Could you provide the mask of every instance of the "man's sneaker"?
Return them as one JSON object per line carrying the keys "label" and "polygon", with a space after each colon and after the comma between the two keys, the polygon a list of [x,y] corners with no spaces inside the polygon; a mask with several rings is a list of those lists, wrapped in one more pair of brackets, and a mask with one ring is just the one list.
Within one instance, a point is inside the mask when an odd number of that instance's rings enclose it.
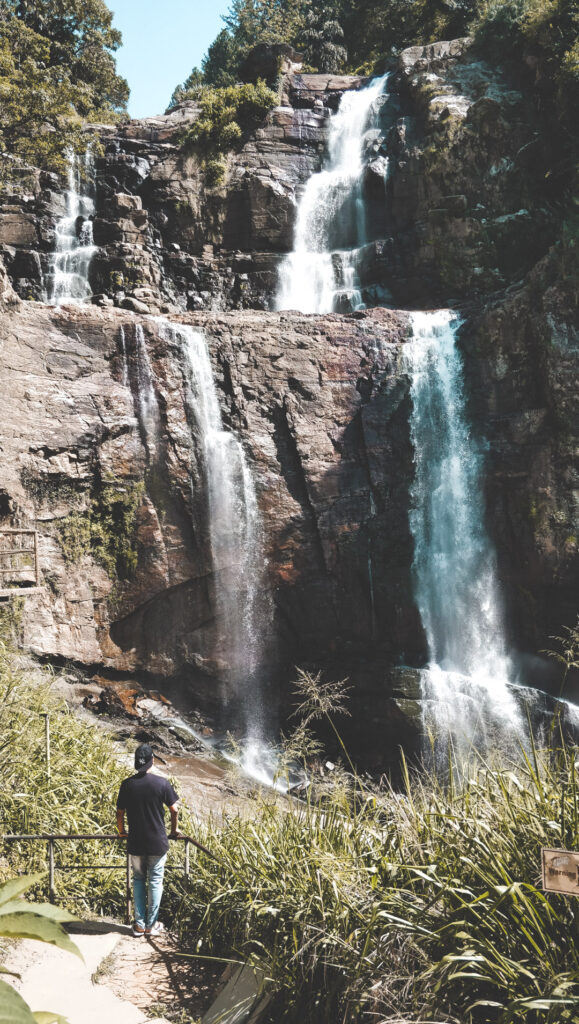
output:
{"label": "man's sneaker", "polygon": [[157,921],[153,924],[151,928],[145,929],[145,935],[148,937],[155,937],[159,935],[164,931],[164,927],[162,923]]}
{"label": "man's sneaker", "polygon": [[144,928],[136,923],[133,923],[132,929],[132,933],[134,937],[142,937],[145,933],[145,928]]}

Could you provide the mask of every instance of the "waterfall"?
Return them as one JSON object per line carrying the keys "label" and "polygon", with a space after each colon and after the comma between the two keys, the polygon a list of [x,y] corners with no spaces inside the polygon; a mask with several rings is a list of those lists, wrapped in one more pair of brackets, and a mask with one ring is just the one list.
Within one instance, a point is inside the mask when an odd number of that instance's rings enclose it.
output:
{"label": "waterfall", "polygon": [[411,430],[415,462],[415,479],[411,494],[410,524],[415,546],[414,569],[416,599],[427,638],[430,663],[422,675],[423,695],[438,737],[452,736],[456,742],[486,746],[492,742],[494,733],[517,734],[522,730],[517,707],[508,686],[513,674],[504,641],[494,553],[484,527],[484,504],[482,492],[482,451],[469,434],[464,403],[462,365],[455,338],[458,321],[449,310],[412,313],[413,339],[404,349],[411,380],[412,417]]}
{"label": "waterfall", "polygon": [[275,305],[276,310],[294,309],[307,313],[322,313],[334,310],[347,311],[363,307],[362,295],[359,287],[357,261],[359,248],[368,241],[363,186],[363,180],[366,132],[372,127],[376,100],[383,91],[388,75],[372,81],[366,88],[344,92],[338,110],[330,121],[327,167],[308,179],[298,207],[294,238],[294,250],[284,258],[279,271],[279,287]]}
{"label": "waterfall", "polygon": [[125,332],[124,328],[121,324],[119,331],[119,340],[121,349],[122,369],[122,385],[125,387],[129,386],[129,369],[127,351]]}
{"label": "waterfall", "polygon": [[263,701],[260,683],[263,652],[263,628],[267,602],[263,580],[264,563],[260,520],[254,482],[242,445],[233,433],[224,428],[205,335],[189,326],[160,321],[160,336],[182,351],[186,382],[186,399],[197,457],[191,479],[198,478],[205,492],[207,523],[211,556],[218,638],[217,646],[228,687],[241,716],[244,735],[244,754],[241,760],[256,759],[255,752],[261,742],[263,719]]}
{"label": "waterfall", "polygon": [[[136,377],[137,389],[136,401],[139,420],[145,437],[145,441],[150,461],[156,457],[161,431],[161,419],[159,407],[154,385],[154,376],[145,340],[142,324],[135,324]],[[123,369],[123,383],[128,375],[128,369],[125,362]],[[124,356],[124,332],[122,328],[121,341]]]}
{"label": "waterfall", "polygon": [[66,213],[56,225],[56,250],[54,254],[52,271],[53,277],[50,301],[57,304],[82,302],[92,294],[88,279],[89,264],[96,250],[93,241],[92,218],[94,214],[94,202],[86,190],[86,182],[92,179],[93,161],[90,149],[88,149],[84,160],[84,183],[78,158],[71,152],[68,162],[68,189],[66,193]]}

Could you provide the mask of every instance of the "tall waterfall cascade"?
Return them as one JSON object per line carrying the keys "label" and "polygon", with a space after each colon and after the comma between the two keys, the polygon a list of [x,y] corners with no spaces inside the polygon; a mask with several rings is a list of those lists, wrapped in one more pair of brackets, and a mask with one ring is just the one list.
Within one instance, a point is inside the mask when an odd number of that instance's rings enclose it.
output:
{"label": "tall waterfall cascade", "polygon": [[411,430],[415,462],[415,479],[411,493],[410,525],[415,549],[413,566],[416,598],[427,640],[430,662],[422,674],[422,693],[429,721],[438,737],[444,741],[450,735],[461,748],[489,746],[500,735],[502,745],[509,734],[514,737],[523,732],[518,709],[508,684],[513,681],[513,669],[506,651],[494,552],[484,527],[481,448],[470,435],[465,409],[462,363],[455,339],[459,320],[448,310],[412,313],[413,338],[404,349],[411,382],[412,415]]}
{"label": "tall waterfall cascade", "polygon": [[186,389],[186,399],[196,457],[192,480],[201,483],[206,499],[206,519],[210,545],[217,626],[217,646],[229,689],[239,711],[244,734],[242,764],[253,775],[258,774],[264,713],[261,680],[263,649],[263,630],[267,617],[267,601],[263,578],[264,564],[261,525],[254,480],[241,443],[232,432],[224,428],[205,335],[189,326],[160,321],[160,336],[182,352]]}
{"label": "tall waterfall cascade", "polygon": [[282,261],[279,271],[279,287],[274,306],[278,310],[293,309],[306,313],[344,312],[362,308],[363,300],[359,284],[357,267],[358,251],[368,239],[363,186],[364,157],[367,135],[375,126],[377,100],[384,91],[388,80],[388,75],[374,80],[365,88],[344,92],[337,112],[330,121],[327,165],[319,172],[308,179],[298,206],[294,237],[294,250]]}
{"label": "tall waterfall cascade", "polygon": [[50,301],[56,304],[69,303],[79,303],[91,296],[92,292],[88,278],[89,264],[97,248],[93,245],[93,232],[92,219],[95,209],[94,202],[89,193],[89,184],[93,176],[93,159],[90,149],[87,149],[83,168],[78,158],[73,154],[69,154],[68,173],[68,189],[66,193],[66,213],[56,224],[56,248],[53,258],[52,273],[53,277]]}

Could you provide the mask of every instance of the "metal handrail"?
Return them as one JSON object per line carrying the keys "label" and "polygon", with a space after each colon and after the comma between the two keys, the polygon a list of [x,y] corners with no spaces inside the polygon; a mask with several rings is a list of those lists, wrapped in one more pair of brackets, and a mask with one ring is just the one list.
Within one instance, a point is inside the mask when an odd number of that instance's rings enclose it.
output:
{"label": "metal handrail", "polygon": [[[111,834],[7,834],[0,836],[3,841],[44,841],[48,844],[49,902],[55,903],[55,877],[56,867],[60,870],[117,870],[126,869],[126,911],[125,918],[126,924],[130,923],[131,917],[131,854],[126,852],[126,866],[122,864],[100,865],[96,864],[80,865],[56,865],[54,858],[54,842],[65,840],[102,840],[126,842],[128,836],[122,836],[117,833]],[[190,863],[189,848],[191,844],[195,846],[205,853],[217,860],[214,854],[191,837],[184,835],[174,836],[168,835],[169,841],[181,841],[185,842],[184,876],[188,878],[190,871]]]}

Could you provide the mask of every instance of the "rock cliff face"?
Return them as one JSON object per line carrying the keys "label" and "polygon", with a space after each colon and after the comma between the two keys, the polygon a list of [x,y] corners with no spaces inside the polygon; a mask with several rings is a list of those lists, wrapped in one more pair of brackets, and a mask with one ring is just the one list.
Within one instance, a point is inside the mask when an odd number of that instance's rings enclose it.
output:
{"label": "rock cliff face", "polygon": [[488,439],[487,480],[489,526],[497,547],[512,635],[521,650],[534,651],[553,646],[548,638],[560,634],[562,622],[573,626],[577,616],[579,567],[578,545],[579,507],[579,405],[577,387],[579,376],[579,328],[578,301],[574,269],[565,266],[565,257],[555,251],[532,270],[522,288],[493,303],[464,327],[463,344],[477,429]]}
{"label": "rock cliff face", "polygon": [[[548,249],[551,229],[536,188],[542,171],[537,158],[533,118],[524,98],[496,70],[477,58],[468,39],[404,50],[381,98],[379,126],[367,140],[364,192],[372,231],[362,258],[362,284],[371,299],[414,308],[483,296],[521,278]],[[91,265],[91,283],[98,301],[127,307],[137,312],[269,307],[277,285],[277,266],[283,254],[291,250],[297,200],[308,177],[322,165],[327,139],[328,119],[345,90],[361,88],[364,78],[293,74],[285,77],[280,104],[229,158],[224,185],[210,188],[194,153],[182,150],[181,137],[198,115],[198,107],[189,102],[164,115],[109,128],[95,127],[102,151],[96,160],[96,212],[93,235],[99,250]],[[0,247],[16,289],[23,298],[41,298],[54,246],[54,224],[64,211],[62,184],[53,176],[22,168],[0,210]]]}
{"label": "rock cliff face", "polygon": [[[159,321],[121,312],[67,306],[59,311],[26,303],[3,323],[1,393],[8,431],[3,431],[0,494],[4,524],[39,529],[43,590],[27,598],[22,624],[24,644],[37,653],[164,676],[186,674],[210,698],[216,669],[211,660],[215,637],[206,526],[196,507],[195,482],[196,439],[186,418],[184,353],[159,337]],[[407,332],[407,316],[385,310],[350,318],[250,313],[194,314],[186,320],[208,338],[226,423],[243,439],[255,476],[266,539],[268,579],[276,608],[277,662],[285,664],[342,653],[415,648],[420,639],[409,583],[410,545],[406,511],[411,462],[408,434],[407,386],[400,368],[400,350]],[[154,454],[141,415],[135,331],[140,324],[153,368],[160,420]]]}
{"label": "rock cliff face", "polygon": [[[19,167],[0,204],[0,247],[9,273],[0,275],[0,394],[4,415],[0,438],[0,527],[36,528],[40,537],[41,591],[27,597],[21,624],[23,644],[42,655],[187,681],[197,698],[213,703],[218,691],[214,591],[207,528],[197,488],[199,444],[187,414],[184,352],[160,330],[159,314],[206,333],[225,424],[241,438],[256,480],[275,613],[270,671],[275,680],[288,680],[288,666],[308,661],[355,680],[358,717],[381,738],[384,720],[393,723],[392,745],[417,694],[416,679],[391,665],[423,663],[424,639],[412,596],[408,493],[413,474],[408,387],[401,359],[409,315],[381,308],[344,317],[267,313],[276,285],[278,262],[291,247],[296,205],[303,184],[324,158],[329,116],[346,88],[360,88],[362,79],[296,75],[285,78],[281,104],[229,159],[225,184],[210,189],[194,154],[182,151],[180,134],[199,114],[194,104],[185,104],[166,115],[99,130],[94,237],[98,250],[90,269],[94,305],[56,309],[24,300],[43,298],[53,250],[55,222],[64,212],[63,185],[53,176]],[[473,53],[468,39],[404,51],[380,102],[380,126],[367,140],[364,196],[374,233],[361,258],[361,289],[368,300],[413,307],[455,303],[465,314],[461,341],[475,430],[487,440],[488,528],[496,544],[512,642],[534,653],[576,616],[579,487],[577,381],[579,358],[576,286],[560,251],[545,256],[552,240],[537,198],[532,119],[521,94]],[[153,441],[143,411],[142,344],[152,369],[158,420]]]}

